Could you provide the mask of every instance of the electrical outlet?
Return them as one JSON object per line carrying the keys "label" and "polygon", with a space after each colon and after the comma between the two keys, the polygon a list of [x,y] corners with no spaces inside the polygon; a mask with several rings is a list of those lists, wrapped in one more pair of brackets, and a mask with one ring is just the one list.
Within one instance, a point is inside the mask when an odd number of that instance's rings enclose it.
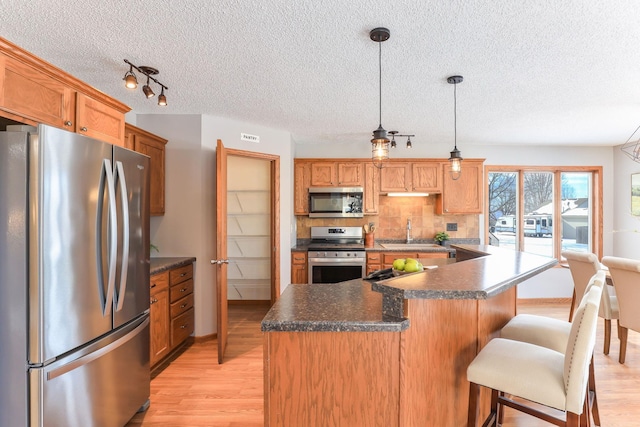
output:
{"label": "electrical outlet", "polygon": [[457,231],[457,223],[447,223],[446,226],[446,231]]}

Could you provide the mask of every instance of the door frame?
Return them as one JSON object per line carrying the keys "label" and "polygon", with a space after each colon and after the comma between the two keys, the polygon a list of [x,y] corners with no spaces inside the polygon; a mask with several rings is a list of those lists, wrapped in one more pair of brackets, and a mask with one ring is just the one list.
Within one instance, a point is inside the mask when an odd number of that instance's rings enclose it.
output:
{"label": "door frame", "polygon": [[[220,162],[225,163],[224,171],[226,175],[226,157],[231,156],[265,160],[270,162],[270,178],[271,182],[270,201],[270,233],[271,255],[271,277],[270,302],[272,306],[280,295],[280,255],[281,251],[280,244],[280,156],[223,147],[222,140],[218,140],[217,149],[221,151],[217,156],[216,168],[220,167]],[[227,293],[222,288],[227,286],[227,280],[219,280],[220,272],[218,272],[216,282],[216,296],[217,322],[218,362],[222,364],[226,347],[228,331],[228,302]],[[226,258],[226,246],[227,242],[226,231],[226,189],[225,189],[224,213],[217,206],[216,211],[217,216],[216,223],[216,235],[219,235],[217,227],[225,227],[224,241],[218,241],[217,247],[225,245],[224,253]],[[226,269],[228,264],[220,264],[220,267]],[[216,199],[218,203],[221,195],[217,194]],[[216,257],[220,259],[220,254],[216,252]],[[223,273],[222,278],[227,276]],[[224,178],[226,187],[226,176]]]}

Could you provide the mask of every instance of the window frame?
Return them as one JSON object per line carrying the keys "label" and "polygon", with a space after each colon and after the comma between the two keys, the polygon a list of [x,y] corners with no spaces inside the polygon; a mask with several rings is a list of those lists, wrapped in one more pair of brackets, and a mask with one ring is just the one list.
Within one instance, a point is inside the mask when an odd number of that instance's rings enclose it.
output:
{"label": "window frame", "polygon": [[[603,252],[603,179],[602,166],[525,166],[485,165],[484,182],[485,195],[484,200],[484,241],[489,243],[489,232],[490,228],[489,219],[489,173],[517,173],[517,194],[524,194],[524,173],[529,172],[543,172],[554,173],[554,218],[561,218],[561,203],[558,203],[562,195],[562,182],[561,177],[562,173],[581,172],[587,172],[592,174],[592,181],[590,199],[592,206],[591,248],[593,253],[601,260]],[[553,240],[554,256],[558,261],[562,261],[561,253],[562,249],[561,232],[562,221],[553,221]],[[517,248],[524,248],[524,231],[520,226],[517,237]],[[519,216],[524,214],[524,198],[519,196],[517,210]]]}

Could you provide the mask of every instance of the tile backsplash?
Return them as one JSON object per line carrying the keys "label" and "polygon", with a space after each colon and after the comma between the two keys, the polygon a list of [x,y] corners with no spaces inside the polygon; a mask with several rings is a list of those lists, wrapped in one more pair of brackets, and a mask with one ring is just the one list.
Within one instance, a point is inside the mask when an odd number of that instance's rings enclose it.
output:
{"label": "tile backsplash", "polygon": [[362,218],[310,218],[306,216],[297,216],[297,239],[310,239],[310,226],[360,226],[372,222],[376,225],[375,239],[405,240],[407,219],[411,219],[412,225],[411,235],[415,239],[432,239],[439,231],[446,231],[446,223],[457,223],[457,231],[447,231],[451,238],[479,238],[479,215],[475,214],[463,215],[439,215],[435,213],[436,196],[420,197],[399,197],[379,196],[379,215],[366,215]]}

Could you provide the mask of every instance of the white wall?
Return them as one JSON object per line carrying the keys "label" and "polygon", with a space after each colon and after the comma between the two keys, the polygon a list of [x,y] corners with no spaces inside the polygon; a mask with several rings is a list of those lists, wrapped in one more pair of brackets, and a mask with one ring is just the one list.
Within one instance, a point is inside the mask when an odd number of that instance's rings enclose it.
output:
{"label": "white wall", "polygon": [[634,162],[620,150],[621,146],[617,146],[614,151],[615,167],[614,205],[616,208],[614,214],[613,241],[613,251],[604,255],[610,255],[631,258],[640,259],[640,217],[631,215],[631,174],[636,173],[640,173],[640,163]]}
{"label": "white wall", "polygon": [[[217,139],[221,139],[226,147],[276,155],[280,155],[280,172],[281,192],[280,204],[281,286],[283,290],[290,281],[290,253],[293,211],[292,202],[292,145],[290,133],[217,117],[198,115],[137,115],[135,119],[136,125],[169,140],[166,148],[165,191],[165,216],[151,218],[151,241],[160,248],[160,253],[151,256],[193,256],[197,258],[195,269],[195,336],[211,335],[216,332],[215,269],[209,261],[216,258],[215,203],[216,166],[215,157]],[[240,142],[240,132],[260,135],[260,144]]]}

